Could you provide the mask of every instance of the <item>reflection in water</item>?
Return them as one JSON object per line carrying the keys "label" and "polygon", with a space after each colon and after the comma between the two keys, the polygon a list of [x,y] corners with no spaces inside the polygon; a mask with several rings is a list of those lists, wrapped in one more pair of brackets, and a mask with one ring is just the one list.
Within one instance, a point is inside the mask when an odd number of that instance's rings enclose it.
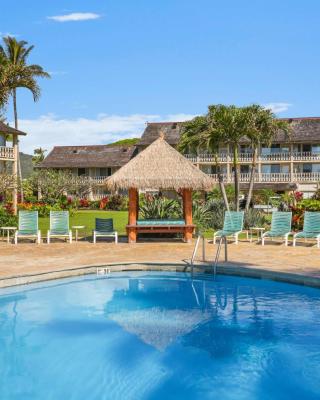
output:
{"label": "reflection in water", "polygon": [[129,275],[115,274],[109,278],[97,279],[91,277],[72,279],[46,285],[34,285],[22,291],[6,290],[0,298],[0,399],[36,400],[51,399],[171,399],[207,399],[211,398],[232,399],[317,399],[320,392],[320,299],[319,290],[264,281],[219,276],[216,281],[201,277],[193,279],[183,274],[133,273]]}

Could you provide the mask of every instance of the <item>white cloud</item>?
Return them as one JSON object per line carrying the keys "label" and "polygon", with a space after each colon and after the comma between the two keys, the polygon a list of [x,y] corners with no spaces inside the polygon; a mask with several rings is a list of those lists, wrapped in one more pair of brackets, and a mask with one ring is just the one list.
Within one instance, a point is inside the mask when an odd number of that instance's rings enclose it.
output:
{"label": "white cloud", "polygon": [[284,102],[273,102],[264,105],[264,108],[269,109],[273,112],[277,114],[288,110],[292,105],[292,104]]}
{"label": "white cloud", "polygon": [[35,119],[25,119],[19,120],[19,129],[29,134],[25,137],[22,137],[20,147],[23,152],[32,154],[34,149],[40,146],[48,150],[57,145],[81,145],[106,144],[117,140],[134,137],[140,137],[144,130],[146,121],[152,122],[169,121],[179,122],[193,118],[193,115],[183,114],[169,115],[165,116],[142,114],[136,114],[125,116],[100,114],[94,119],[81,118],[69,119],[63,119],[58,117],[53,114],[48,114]]}
{"label": "white cloud", "polygon": [[62,15],[54,16],[50,16],[46,18],[58,22],[62,22],[77,21],[92,20],[97,19],[101,17],[101,15],[95,13],[88,12],[84,13],[73,13]]}

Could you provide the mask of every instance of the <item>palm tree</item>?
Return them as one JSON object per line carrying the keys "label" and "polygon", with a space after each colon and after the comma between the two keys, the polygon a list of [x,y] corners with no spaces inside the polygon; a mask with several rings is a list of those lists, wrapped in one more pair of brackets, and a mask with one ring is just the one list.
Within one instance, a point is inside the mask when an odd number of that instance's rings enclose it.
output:
{"label": "palm tree", "polygon": [[250,141],[253,154],[252,155],[252,161],[250,175],[250,180],[248,192],[245,209],[247,212],[249,209],[253,192],[258,150],[262,143],[268,146],[270,146],[273,139],[278,132],[281,131],[288,135],[289,133],[289,127],[288,123],[282,120],[277,120],[271,110],[265,109],[258,105],[254,104],[244,108],[244,112],[247,114],[248,128],[246,135]]}
{"label": "palm tree", "polygon": [[209,107],[208,117],[210,130],[209,128],[210,136],[216,135],[219,137],[220,143],[228,143],[232,149],[233,155],[234,184],[235,188],[235,209],[239,211],[239,194],[240,190],[239,179],[239,171],[238,150],[241,138],[244,137],[247,130],[249,121],[247,113],[244,108],[240,108],[233,105],[228,106],[222,105],[213,105]]}
{"label": "palm tree", "polygon": [[183,127],[182,132],[179,143],[178,148],[181,152],[191,151],[192,152],[197,153],[199,149],[205,149],[210,151],[213,155],[215,162],[218,177],[219,185],[226,209],[229,211],[229,205],[223,181],[223,177],[221,173],[218,155],[219,155],[219,145],[221,141],[221,138],[217,132],[210,132],[210,125],[209,121],[208,116],[198,116],[192,120],[185,123]]}
{"label": "palm tree", "polygon": [[[5,64],[10,70],[10,76],[7,82],[10,94],[12,94],[15,128],[18,129],[17,97],[17,89],[22,87],[31,91],[34,101],[38,100],[40,96],[40,88],[37,82],[37,78],[49,78],[50,76],[41,66],[34,64],[27,65],[27,58],[35,46],[31,46],[27,47],[27,41],[17,41],[16,38],[8,36],[3,38],[4,46],[0,46],[0,59],[4,60]],[[21,170],[20,159],[18,160],[19,168],[19,175],[21,180]]]}
{"label": "palm tree", "polygon": [[35,149],[34,150],[34,154],[32,158],[32,161],[34,165],[38,165],[43,161],[45,157],[45,152],[46,154],[47,150],[40,147]]}

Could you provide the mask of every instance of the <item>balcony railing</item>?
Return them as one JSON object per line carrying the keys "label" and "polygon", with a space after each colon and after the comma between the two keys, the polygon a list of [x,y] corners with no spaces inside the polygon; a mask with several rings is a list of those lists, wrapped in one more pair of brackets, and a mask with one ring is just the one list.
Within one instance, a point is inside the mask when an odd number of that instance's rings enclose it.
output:
{"label": "balcony railing", "polygon": [[95,177],[87,176],[80,176],[81,180],[85,183],[87,183],[91,181],[95,184],[103,184],[105,180],[106,178],[107,180],[108,176],[93,176]]}
{"label": "balcony railing", "polygon": [[[299,183],[306,182],[320,182],[320,172],[315,172],[311,173],[292,173],[294,174],[286,173],[267,173],[255,174],[255,182],[260,183],[282,183],[295,182]],[[250,173],[241,173],[240,176],[240,183],[248,183],[250,180]],[[224,183],[232,183],[234,180],[234,175],[230,174],[228,179],[227,174],[222,174]],[[217,182],[218,182],[218,174],[208,174]]]}
{"label": "balcony railing", "polygon": [[0,159],[10,160],[14,160],[14,151],[13,147],[8,147],[0,146]]}
{"label": "balcony railing", "polygon": [[[287,151],[286,153],[282,153],[260,154],[256,160],[262,162],[293,161],[320,161],[320,153],[304,152],[295,152],[291,153]],[[195,155],[185,154],[185,157],[189,160],[194,163],[211,163],[215,162],[215,157],[211,154],[200,154],[197,156]],[[218,156],[218,162],[225,163],[233,161],[233,154],[221,153]],[[252,153],[240,153],[238,156],[239,162],[248,163],[252,162]]]}

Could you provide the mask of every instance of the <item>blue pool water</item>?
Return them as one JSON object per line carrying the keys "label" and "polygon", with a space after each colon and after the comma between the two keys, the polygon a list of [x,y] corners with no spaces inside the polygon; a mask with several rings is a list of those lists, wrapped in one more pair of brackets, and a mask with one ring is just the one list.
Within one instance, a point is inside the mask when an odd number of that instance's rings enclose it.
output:
{"label": "blue pool water", "polygon": [[268,281],[231,277],[218,277],[216,281],[198,278],[192,281],[188,275],[173,273],[113,273],[108,279],[91,276],[49,282],[0,291],[0,400],[44,400],[163,399],[276,400],[295,399],[304,400],[320,398],[320,290]]}

